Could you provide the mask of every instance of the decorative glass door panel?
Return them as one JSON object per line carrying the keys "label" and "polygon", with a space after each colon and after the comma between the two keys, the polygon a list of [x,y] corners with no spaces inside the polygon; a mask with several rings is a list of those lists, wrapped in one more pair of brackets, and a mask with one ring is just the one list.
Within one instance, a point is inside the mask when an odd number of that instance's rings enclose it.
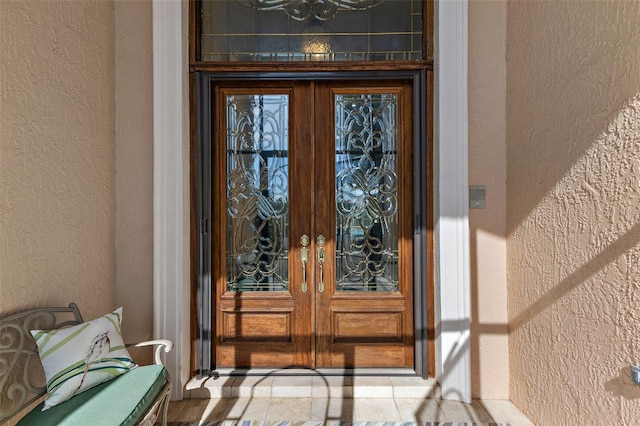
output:
{"label": "decorative glass door panel", "polygon": [[380,82],[280,81],[248,85],[238,82],[219,83],[214,90],[214,150],[214,192],[220,201],[213,200],[215,218],[213,261],[216,286],[215,355],[217,367],[413,367],[411,83],[402,80]]}
{"label": "decorative glass door panel", "polygon": [[398,291],[398,200],[397,127],[397,94],[338,94],[335,100],[336,122],[335,160],[336,168],[336,291]]}
{"label": "decorative glass door panel", "polygon": [[287,291],[289,285],[288,262],[288,183],[289,179],[288,164],[288,95],[274,95],[253,94],[249,95],[226,95],[227,111],[227,186],[227,291]]}

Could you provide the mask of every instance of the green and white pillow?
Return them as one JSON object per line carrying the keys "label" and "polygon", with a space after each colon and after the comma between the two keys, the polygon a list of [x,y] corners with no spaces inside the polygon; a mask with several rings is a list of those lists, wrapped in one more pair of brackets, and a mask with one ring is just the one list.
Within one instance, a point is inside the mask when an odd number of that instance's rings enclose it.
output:
{"label": "green and white pillow", "polygon": [[43,411],[63,402],[80,393],[120,375],[137,366],[126,349],[121,334],[122,307],[113,312],[97,319],[68,328],[47,331],[39,330],[30,330],[35,340],[46,377],[48,394],[45,400]]}

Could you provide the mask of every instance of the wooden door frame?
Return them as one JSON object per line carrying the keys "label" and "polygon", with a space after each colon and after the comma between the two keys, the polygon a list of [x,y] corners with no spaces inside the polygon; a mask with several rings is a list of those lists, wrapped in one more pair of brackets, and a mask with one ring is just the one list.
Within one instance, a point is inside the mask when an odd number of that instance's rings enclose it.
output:
{"label": "wooden door frame", "polygon": [[250,71],[246,72],[196,72],[191,79],[191,91],[194,95],[191,101],[191,112],[192,153],[191,157],[192,197],[191,229],[192,243],[192,313],[192,373],[199,376],[212,374],[216,368],[211,358],[213,341],[212,309],[215,296],[211,278],[211,225],[212,215],[210,145],[200,141],[212,141],[211,127],[204,124],[199,117],[211,116],[212,85],[217,81],[286,80],[354,80],[403,79],[412,81],[413,91],[413,138],[414,150],[413,163],[415,177],[413,198],[414,230],[414,269],[413,273],[414,309],[414,374],[424,377],[434,377],[435,351],[433,328],[434,317],[433,304],[434,278],[432,182],[432,138],[429,129],[432,113],[427,103],[432,95],[427,79],[427,70],[417,65],[414,69],[394,71],[385,70],[365,71],[265,72]]}

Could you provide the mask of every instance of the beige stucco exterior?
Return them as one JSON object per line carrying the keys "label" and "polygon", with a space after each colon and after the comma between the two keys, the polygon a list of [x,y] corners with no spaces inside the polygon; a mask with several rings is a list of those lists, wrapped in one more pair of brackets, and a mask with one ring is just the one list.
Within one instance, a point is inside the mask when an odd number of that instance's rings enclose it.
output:
{"label": "beige stucco exterior", "polygon": [[[471,0],[469,4],[469,185],[486,185],[487,208],[470,211],[472,397],[511,400],[538,424],[631,424],[640,417],[640,387],[631,384],[627,366],[640,363],[640,267],[640,2],[491,1]],[[0,315],[27,307],[77,302],[88,319],[124,305],[124,332],[127,340],[149,338],[152,330],[153,256],[153,163],[151,1],[94,1],[0,2]]]}
{"label": "beige stucco exterior", "polygon": [[1,1],[0,6],[0,249],[0,310],[2,314],[33,306],[64,305],[72,301],[78,304],[87,318],[98,316],[115,307],[115,222],[114,67],[114,10],[112,2],[98,1],[67,2]]}
{"label": "beige stucco exterior", "polygon": [[87,318],[93,318],[117,306],[123,306],[127,317],[122,331],[129,342],[150,339],[152,334],[153,178],[151,22],[151,3],[147,1],[115,2],[41,2],[0,2],[2,14],[2,43],[1,176],[2,250],[0,260],[0,313],[35,306],[77,303]]}
{"label": "beige stucco exterior", "polygon": [[630,425],[640,423],[640,387],[632,384],[628,364],[640,362],[640,25],[640,3],[634,1],[588,2],[510,2],[508,10],[507,65],[507,153],[508,279],[510,338],[510,398],[538,425],[603,424]]}
{"label": "beige stucco exterior", "polygon": [[506,34],[507,23],[506,2],[471,0],[469,4],[469,60],[468,64],[469,106],[469,184],[486,186],[486,208],[469,210],[471,305],[471,350],[472,398],[509,399],[509,375],[506,270],[506,60]]}
{"label": "beige stucco exterior", "polygon": [[127,323],[122,327],[126,341],[140,341],[152,338],[153,318],[153,116],[152,9],[151,1],[115,1],[115,95],[116,203],[116,301],[127,314]]}

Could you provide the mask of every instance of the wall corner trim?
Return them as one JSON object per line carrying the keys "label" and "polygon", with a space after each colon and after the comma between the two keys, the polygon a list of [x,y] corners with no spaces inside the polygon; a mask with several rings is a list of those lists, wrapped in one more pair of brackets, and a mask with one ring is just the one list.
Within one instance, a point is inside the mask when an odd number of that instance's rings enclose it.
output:
{"label": "wall corner trim", "polygon": [[471,403],[470,339],[470,276],[469,253],[468,186],[468,9],[467,0],[454,1],[440,1],[436,3],[435,108],[435,149],[436,231],[436,345],[437,375],[443,398]]}
{"label": "wall corner trim", "polygon": [[185,189],[185,175],[188,176],[185,163],[185,147],[188,124],[184,122],[184,114],[188,104],[184,100],[188,93],[185,89],[184,80],[187,76],[187,57],[184,44],[183,2],[179,0],[166,1],[153,0],[152,6],[153,40],[153,139],[154,155],[153,214],[153,337],[172,340],[174,349],[166,355],[165,363],[173,382],[171,400],[183,399],[183,392],[189,372],[189,364],[182,361],[188,357],[189,328],[185,332],[183,319],[188,309],[188,298],[183,290],[190,285],[184,281],[188,275],[189,266],[184,257],[188,252],[188,236],[184,231],[189,215],[185,213],[185,203],[188,209],[188,193]]}

